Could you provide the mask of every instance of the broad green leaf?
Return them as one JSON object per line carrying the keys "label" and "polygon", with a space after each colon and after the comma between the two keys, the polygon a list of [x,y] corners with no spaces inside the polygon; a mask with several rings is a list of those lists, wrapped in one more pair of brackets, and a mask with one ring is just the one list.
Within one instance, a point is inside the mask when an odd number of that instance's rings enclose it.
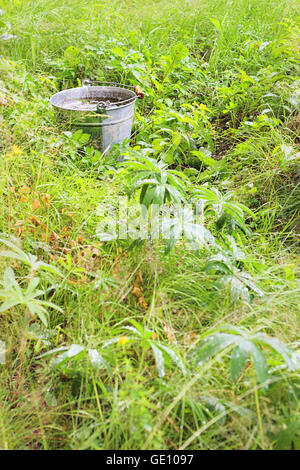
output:
{"label": "broad green leaf", "polygon": [[38,316],[46,328],[48,325],[48,320],[44,312],[40,310],[37,313]]}
{"label": "broad green leaf", "polygon": [[39,284],[40,280],[40,278],[36,277],[37,278],[33,278],[30,282],[27,288],[26,293],[27,295],[33,293],[33,292]]}
{"label": "broad green leaf", "polygon": [[178,204],[180,204],[181,201],[184,201],[184,197],[183,196],[174,186],[169,185],[168,184],[167,189],[170,195],[171,199],[172,200]]}
{"label": "broad green leaf", "polygon": [[280,432],[275,436],[275,448],[278,450],[300,450],[300,418],[296,417],[296,420],[290,423]]}
{"label": "broad green leaf", "polygon": [[139,336],[137,337],[142,337],[142,334],[135,328],[131,326],[125,326],[122,328],[133,332]]}
{"label": "broad green leaf", "polygon": [[131,185],[131,190],[133,191],[141,186],[146,185],[155,185],[159,183],[157,179],[153,178],[149,179],[150,178],[143,178],[145,179],[140,179],[133,185]]}
{"label": "broad green leaf", "polygon": [[41,290],[37,289],[39,290],[32,291],[34,292],[28,292],[26,289],[24,296],[24,303],[26,303],[28,301],[34,300],[41,303],[43,301],[41,301],[35,298],[45,294],[45,292]]}
{"label": "broad green leaf", "polygon": [[165,185],[158,185],[156,188],[154,199],[155,203],[161,205],[163,204],[165,195],[166,188]]}
{"label": "broad green leaf", "polygon": [[57,357],[52,360],[52,366],[55,367],[60,366],[64,363],[77,356],[77,357],[81,357],[81,356],[84,351],[85,347],[80,345],[74,344],[72,344],[69,349]]}
{"label": "broad green leaf", "polygon": [[90,361],[92,366],[96,373],[100,368],[104,368],[111,374],[112,372],[110,366],[108,363],[96,349],[88,349],[88,353]]}
{"label": "broad green leaf", "polygon": [[63,311],[60,307],[55,304],[51,302],[45,301],[37,301],[42,305],[44,305],[52,308],[60,312],[61,313],[63,313]]}
{"label": "broad green leaf", "polygon": [[34,301],[30,301],[32,302],[27,302],[26,305],[30,312],[32,317],[36,315],[40,318],[42,322],[46,328],[48,326],[48,322],[47,318],[48,314],[46,310],[38,303]]}
{"label": "broad green leaf", "polygon": [[205,271],[220,271],[223,273],[230,273],[231,271],[230,266],[224,261],[222,261],[211,259],[206,264],[203,269]]}
{"label": "broad green leaf", "polygon": [[235,335],[224,333],[217,333],[210,336],[205,337],[196,348],[193,355],[196,356],[196,362],[198,366],[205,361],[209,359],[224,349],[231,345],[235,344],[239,339],[237,335]]}
{"label": "broad green leaf", "polygon": [[203,395],[199,398],[203,403],[203,409],[206,415],[208,414],[210,419],[214,417],[216,415],[220,415],[221,413],[222,417],[218,421],[219,424],[225,424],[226,420],[226,409],[225,407],[220,401],[213,397]]}
{"label": "broad green leaf", "polygon": [[0,307],[0,313],[3,312],[4,312],[17,305],[20,303],[19,300],[17,300],[13,298],[13,299],[6,300]]}
{"label": "broad green leaf", "polygon": [[141,199],[141,203],[145,205],[147,207],[149,207],[150,204],[153,203],[153,199],[155,194],[156,188],[156,186],[151,186],[153,187],[148,187],[142,200]]}
{"label": "broad green leaf", "polygon": [[244,272],[242,272],[238,274],[238,275],[242,282],[245,284],[257,294],[262,297],[265,295],[263,291],[257,286],[249,274]]}
{"label": "broad green leaf", "polygon": [[295,368],[294,361],[293,363],[292,356],[292,352],[287,345],[276,338],[267,336],[266,334],[262,333],[256,333],[258,334],[254,335],[254,339],[256,339],[261,342],[267,345],[272,349],[278,352],[282,357],[285,361],[290,370],[294,370]]}
{"label": "broad green leaf", "polygon": [[[139,323],[133,319],[131,319],[130,322],[136,329],[140,334],[140,335],[144,336],[145,334],[145,330],[140,323]],[[126,327],[129,329],[130,329],[130,327]]]}
{"label": "broad green leaf", "polygon": [[23,256],[18,253],[13,252],[13,251],[4,250],[0,252],[0,256],[3,257],[11,258],[12,259],[23,260]]}
{"label": "broad green leaf", "polygon": [[196,156],[199,160],[207,166],[212,167],[216,165],[216,160],[215,160],[210,156],[212,152],[206,153],[203,151],[192,151],[191,154]]}
{"label": "broad green leaf", "polygon": [[229,286],[231,298],[232,302],[236,302],[240,297],[244,302],[249,303],[250,301],[250,296],[249,292],[247,288],[240,279],[239,279],[234,275],[229,275],[221,278],[221,281],[225,284]]}
{"label": "broad green leaf", "polygon": [[58,275],[63,276],[63,275],[57,268],[53,266],[38,260],[37,256],[33,255],[29,253],[27,254],[16,245],[11,242],[7,240],[0,239],[0,242],[12,249],[12,251],[5,250],[0,252],[0,256],[16,259],[22,261],[27,265],[28,265],[35,271],[42,269],[47,271],[52,272]]}
{"label": "broad green leaf", "polygon": [[222,331],[239,335],[244,338],[247,339],[249,338],[249,332],[246,328],[239,326],[241,327],[234,326],[230,324],[225,324],[211,331]]}
{"label": "broad green leaf", "polygon": [[219,33],[220,31],[221,33],[221,25],[218,19],[216,18],[210,18],[210,20],[213,24]]}
{"label": "broad green leaf", "polygon": [[170,348],[160,343],[158,343],[157,346],[158,348],[162,349],[179,368],[185,376],[187,373],[187,371],[182,361],[176,353]]}
{"label": "broad green leaf", "polygon": [[51,272],[60,276],[63,277],[63,275],[59,269],[53,266],[43,262],[38,262],[38,268],[40,268],[46,271]]}
{"label": "broad green leaf", "polygon": [[231,376],[233,381],[236,381],[240,376],[245,366],[250,354],[251,347],[251,343],[248,341],[244,340],[240,340],[237,346],[233,349],[231,357]]}
{"label": "broad green leaf", "polygon": [[206,245],[216,246],[215,240],[214,237],[210,231],[202,225],[189,223],[185,223],[184,226],[184,232],[186,236],[189,240],[201,245],[208,246]]}
{"label": "broad green leaf", "polygon": [[251,343],[251,354],[253,362],[258,379],[261,384],[265,383],[268,378],[268,367],[267,362],[263,353],[262,352],[255,344]]}
{"label": "broad green leaf", "polygon": [[0,243],[2,243],[12,249],[14,253],[18,253],[20,256],[21,258],[24,254],[26,255],[16,244],[11,242],[11,241],[3,239],[0,239]]}
{"label": "broad green leaf", "polygon": [[3,279],[4,281],[4,286],[6,287],[13,285],[17,284],[16,283],[15,275],[13,269],[9,267],[5,270]]}
{"label": "broad green leaf", "polygon": [[38,356],[37,359],[38,359],[49,356],[50,355],[55,354],[62,351],[65,351],[69,348],[66,346],[60,346],[62,347],[58,347],[44,353]]}

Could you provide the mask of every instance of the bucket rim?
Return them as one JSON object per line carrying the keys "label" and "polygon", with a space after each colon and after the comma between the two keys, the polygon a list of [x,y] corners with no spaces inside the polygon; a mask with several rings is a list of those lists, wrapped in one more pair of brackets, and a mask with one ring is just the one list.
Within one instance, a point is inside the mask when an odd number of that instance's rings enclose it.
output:
{"label": "bucket rim", "polygon": [[[134,91],[125,88],[121,86],[120,87],[114,86],[93,86],[92,88],[97,90],[102,89],[122,90],[126,90],[126,92],[132,95],[131,97],[127,99],[128,103],[118,105],[118,106],[113,104],[113,105],[105,109],[108,111],[110,110],[121,109],[131,105],[135,102],[138,97]],[[59,91],[52,95],[49,99],[50,104],[54,107],[60,109],[62,109],[66,111],[71,111],[84,113],[88,112],[85,110],[76,109],[78,110],[64,108],[54,103],[53,104],[53,100],[56,96],[65,94],[67,92],[71,92],[74,90],[81,90],[79,89],[86,90],[88,86],[80,86],[82,87],[78,87],[68,88],[69,89]]]}

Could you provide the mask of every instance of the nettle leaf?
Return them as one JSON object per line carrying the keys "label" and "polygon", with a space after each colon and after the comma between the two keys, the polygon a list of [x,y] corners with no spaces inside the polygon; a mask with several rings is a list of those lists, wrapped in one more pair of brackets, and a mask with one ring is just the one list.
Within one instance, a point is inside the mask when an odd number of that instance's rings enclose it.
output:
{"label": "nettle leaf", "polygon": [[76,145],[81,147],[82,146],[86,145],[89,142],[90,138],[90,134],[85,133],[84,134],[82,130],[77,130],[72,136],[72,140]]}

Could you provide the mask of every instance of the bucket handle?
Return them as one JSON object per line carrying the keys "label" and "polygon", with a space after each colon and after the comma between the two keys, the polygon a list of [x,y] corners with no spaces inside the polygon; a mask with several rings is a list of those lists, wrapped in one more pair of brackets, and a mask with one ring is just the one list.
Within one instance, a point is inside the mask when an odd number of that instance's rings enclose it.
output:
{"label": "bucket handle", "polygon": [[99,81],[91,80],[87,78],[82,81],[82,85],[85,86],[89,86],[93,84],[108,85],[112,85],[121,87],[125,88],[129,88],[134,90],[137,96],[137,98],[142,99],[144,98],[145,94],[139,85],[133,86],[122,84],[115,82]]}

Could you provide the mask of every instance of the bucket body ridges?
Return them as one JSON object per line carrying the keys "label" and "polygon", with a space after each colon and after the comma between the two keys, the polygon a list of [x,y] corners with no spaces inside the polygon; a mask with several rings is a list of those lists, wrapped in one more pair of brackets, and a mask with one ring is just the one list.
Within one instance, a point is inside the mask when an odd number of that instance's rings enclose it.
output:
{"label": "bucket body ridges", "polygon": [[[57,93],[51,97],[50,102],[55,108],[58,120],[65,130],[72,130],[81,129],[82,131],[91,135],[93,141],[93,145],[102,151],[108,153],[111,148],[114,144],[122,144],[125,139],[130,139],[133,121],[136,95],[133,91],[121,87],[109,86],[83,86],[62,91]],[[109,104],[106,106],[107,100],[109,100]]]}

